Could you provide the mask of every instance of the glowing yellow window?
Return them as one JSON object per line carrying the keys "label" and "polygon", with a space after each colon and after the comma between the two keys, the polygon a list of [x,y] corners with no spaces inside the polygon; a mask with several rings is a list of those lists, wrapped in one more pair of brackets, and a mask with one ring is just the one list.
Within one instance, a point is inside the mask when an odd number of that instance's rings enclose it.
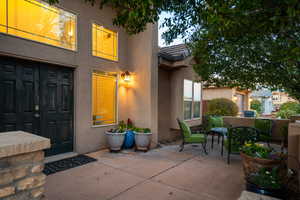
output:
{"label": "glowing yellow window", "polygon": [[76,15],[58,8],[50,5],[42,1],[34,0],[0,0],[0,32],[36,41],[48,44],[65,48],[72,50],[76,50]]}
{"label": "glowing yellow window", "polygon": [[111,30],[107,29],[102,26],[101,26],[94,24],[92,25],[93,39],[92,44],[93,42],[92,51],[94,56],[96,56],[107,59],[115,61],[118,61],[118,34],[115,32]]}
{"label": "glowing yellow window", "polygon": [[96,71],[94,71],[92,77],[92,109],[93,121],[93,125],[102,125],[115,124],[117,120],[116,118],[117,112],[116,113],[117,107],[117,79],[116,75],[112,75]]}

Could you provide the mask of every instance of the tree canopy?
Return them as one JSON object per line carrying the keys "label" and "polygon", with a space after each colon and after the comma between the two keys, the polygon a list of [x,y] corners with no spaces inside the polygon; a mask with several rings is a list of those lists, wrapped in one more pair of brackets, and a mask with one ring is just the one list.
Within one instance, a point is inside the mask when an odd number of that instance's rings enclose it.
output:
{"label": "tree canopy", "polygon": [[[116,10],[117,14],[113,21],[115,25],[124,27],[129,34],[136,34],[145,30],[147,24],[157,22],[162,12],[168,12],[172,14],[171,16],[166,18],[163,25],[169,29],[162,36],[168,43],[180,36],[186,39],[197,64],[193,65],[195,70],[207,84],[221,86],[237,87],[251,89],[261,86],[277,89],[283,89],[292,96],[299,100],[300,98],[300,1],[298,0],[220,0],[102,0],[99,7],[109,6]],[[51,3],[57,3],[59,0],[47,0]],[[96,0],[84,0],[93,4]]]}

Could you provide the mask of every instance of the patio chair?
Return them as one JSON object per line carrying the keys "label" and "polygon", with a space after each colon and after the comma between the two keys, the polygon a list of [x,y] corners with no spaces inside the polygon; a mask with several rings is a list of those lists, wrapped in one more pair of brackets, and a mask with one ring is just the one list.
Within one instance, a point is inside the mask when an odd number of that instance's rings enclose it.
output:
{"label": "patio chair", "polygon": [[272,120],[268,119],[255,119],[254,126],[254,128],[258,129],[260,132],[260,141],[266,142],[269,145],[270,142],[272,137],[272,131],[274,124]]}
{"label": "patio chair", "polygon": [[223,118],[224,117],[218,116],[208,116],[207,123],[207,132],[212,136],[212,140],[211,147],[213,150],[214,140],[214,136],[217,136],[218,138],[218,145],[220,141],[220,136],[222,140],[222,144],[221,155],[223,155],[223,149],[224,141],[224,137],[227,135],[228,129],[230,126],[225,124]]}
{"label": "patio chair", "polygon": [[253,127],[247,127],[242,126],[238,127],[234,127],[229,129],[227,138],[225,143],[225,147],[226,147],[228,151],[227,158],[227,163],[230,164],[230,155],[233,154],[238,154],[240,153],[240,149],[245,143],[246,142],[259,142],[260,140],[260,131],[257,129]]}
{"label": "patio chair", "polygon": [[183,151],[185,143],[186,144],[201,144],[205,153],[206,155],[207,153],[206,147],[207,139],[207,135],[202,133],[197,132],[193,134],[190,128],[186,123],[187,122],[182,121],[178,119],[177,120],[177,121],[179,125],[181,131],[182,137],[182,142],[181,147],[179,151],[179,152]]}

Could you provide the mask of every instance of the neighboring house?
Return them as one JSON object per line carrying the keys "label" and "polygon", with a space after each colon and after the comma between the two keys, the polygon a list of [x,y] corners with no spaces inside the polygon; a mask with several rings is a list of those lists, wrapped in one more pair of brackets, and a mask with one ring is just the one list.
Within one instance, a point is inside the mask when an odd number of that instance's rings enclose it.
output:
{"label": "neighboring house", "polygon": [[[2,0],[0,5],[0,132],[22,130],[50,138],[52,143],[51,149],[47,151],[47,155],[51,155],[68,152],[86,153],[106,147],[105,131],[115,127],[118,121],[130,119],[139,127],[151,128],[153,134],[153,144],[157,144],[158,104],[158,45],[157,25],[148,25],[147,30],[137,35],[130,36],[121,28],[113,26],[112,19],[116,14],[109,6],[101,10],[96,6],[92,6],[82,1],[61,0],[57,6],[50,6],[42,1],[32,0]],[[119,75],[128,70],[132,75],[132,81],[126,84]]]}
{"label": "neighboring house", "polygon": [[259,100],[262,104],[262,114],[265,115],[271,115],[273,111],[272,96],[272,92],[270,90],[266,89],[260,89],[262,90],[254,91],[251,94],[251,98],[257,100]]}
{"label": "neighboring house", "polygon": [[202,120],[202,86],[201,82],[198,82],[200,79],[193,70],[192,66],[193,60],[185,45],[182,44],[168,47],[160,48],[159,55],[158,84],[158,111],[159,109],[158,118],[158,123],[159,141],[163,141],[174,140],[178,135],[178,126],[176,118],[186,121],[189,125],[194,126],[200,125]]}
{"label": "neighboring house", "polygon": [[272,91],[272,102],[274,107],[274,111],[278,111],[279,110],[281,105],[287,102],[298,102],[298,101],[290,97],[289,96],[287,93],[278,91],[274,91],[273,93]]}
{"label": "neighboring house", "polygon": [[250,108],[250,100],[249,96],[250,92],[247,90],[239,90],[235,88],[221,87],[205,87],[203,90],[203,100],[206,101],[207,101],[218,98],[226,98],[233,101],[234,102],[238,105],[240,115],[242,115],[243,111],[251,109]]}

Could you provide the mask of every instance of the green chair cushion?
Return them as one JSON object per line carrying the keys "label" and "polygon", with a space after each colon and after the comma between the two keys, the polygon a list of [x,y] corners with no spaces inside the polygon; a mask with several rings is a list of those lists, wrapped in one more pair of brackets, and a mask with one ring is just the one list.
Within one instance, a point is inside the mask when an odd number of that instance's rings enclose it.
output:
{"label": "green chair cushion", "polygon": [[206,138],[204,134],[193,134],[189,137],[184,138],[184,141],[187,143],[202,143],[206,141]]}
{"label": "green chair cushion", "polygon": [[191,130],[187,123],[183,121],[180,121],[180,122],[182,129],[183,134],[185,138],[190,137],[192,135]]}
{"label": "green chair cushion", "polygon": [[224,122],[222,117],[216,116],[209,116],[208,124],[208,128],[209,130],[213,128],[220,127],[224,127]]}

